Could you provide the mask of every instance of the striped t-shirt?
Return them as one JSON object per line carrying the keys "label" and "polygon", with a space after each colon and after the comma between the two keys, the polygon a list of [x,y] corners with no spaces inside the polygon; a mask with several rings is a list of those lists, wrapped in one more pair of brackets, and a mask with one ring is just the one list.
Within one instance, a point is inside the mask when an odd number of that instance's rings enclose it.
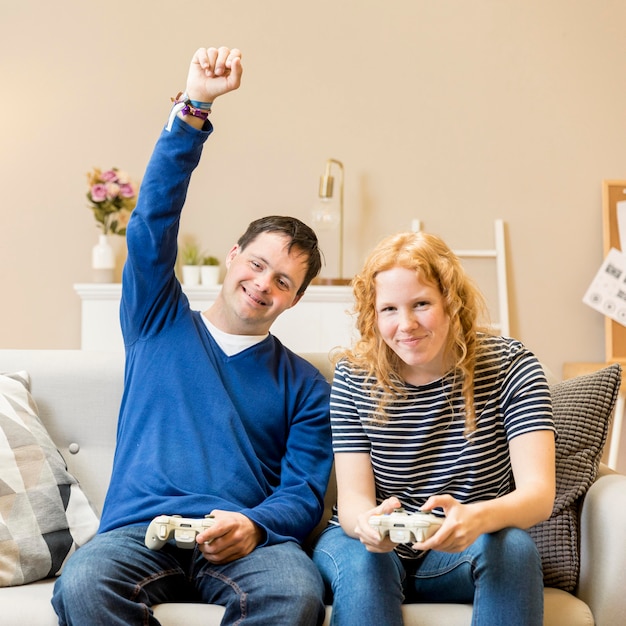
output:
{"label": "striped t-shirt", "polygon": [[459,374],[450,373],[442,378],[422,386],[401,383],[401,394],[385,406],[386,421],[376,417],[378,398],[371,395],[371,382],[365,379],[365,372],[354,369],[345,358],[336,365],[331,395],[331,418],[334,452],[366,452],[370,454],[376,485],[377,503],[395,495],[407,511],[416,512],[431,495],[448,494],[463,503],[496,498],[512,491],[514,484],[507,442],[519,435],[538,430],[554,430],[550,392],[543,370],[536,357],[516,339],[479,335],[482,347],[476,366],[474,394],[477,428],[469,438],[464,435],[464,405]]}

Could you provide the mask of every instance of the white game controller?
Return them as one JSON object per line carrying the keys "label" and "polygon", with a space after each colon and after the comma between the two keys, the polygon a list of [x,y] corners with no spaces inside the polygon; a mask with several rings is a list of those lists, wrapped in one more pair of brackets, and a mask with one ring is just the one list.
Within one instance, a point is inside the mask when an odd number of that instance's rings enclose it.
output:
{"label": "white game controller", "polygon": [[443,519],[430,513],[407,513],[401,508],[395,510],[389,514],[375,515],[371,517],[369,521],[370,525],[379,529],[381,537],[388,535],[391,541],[395,543],[407,543],[411,542],[411,534],[414,542],[423,542],[432,536],[439,528],[443,524]]}
{"label": "white game controller", "polygon": [[215,522],[213,516],[206,515],[204,519],[198,519],[184,518],[178,515],[168,516],[164,514],[153,519],[148,528],[145,537],[145,545],[152,550],[160,550],[173,535],[178,547],[189,549],[193,548],[196,544],[195,540],[198,533],[213,525]]}

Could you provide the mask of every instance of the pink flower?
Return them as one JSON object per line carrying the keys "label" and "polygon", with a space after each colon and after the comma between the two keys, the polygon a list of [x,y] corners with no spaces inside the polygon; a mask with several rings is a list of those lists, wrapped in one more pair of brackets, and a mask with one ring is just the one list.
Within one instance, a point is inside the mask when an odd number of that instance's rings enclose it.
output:
{"label": "pink flower", "polygon": [[135,191],[133,185],[130,183],[120,184],[120,195],[125,198],[133,198],[135,195]]}
{"label": "pink flower", "polygon": [[105,185],[100,183],[98,183],[91,186],[91,197],[94,202],[102,202],[107,199],[107,189]]}
{"label": "pink flower", "polygon": [[118,177],[118,175],[116,171],[112,169],[106,171],[102,173],[100,177],[103,182],[110,182],[117,181]]}

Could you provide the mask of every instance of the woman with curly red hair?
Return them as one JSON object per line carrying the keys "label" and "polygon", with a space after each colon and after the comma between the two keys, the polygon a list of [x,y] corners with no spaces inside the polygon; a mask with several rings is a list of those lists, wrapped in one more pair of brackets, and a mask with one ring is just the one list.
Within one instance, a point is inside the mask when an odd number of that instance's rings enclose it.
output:
{"label": "woman with curly red hair", "polygon": [[[331,397],[331,415],[338,494],[335,514],[315,546],[314,557],[333,600],[332,624],[402,624],[402,602],[447,602],[474,603],[473,624],[541,625],[543,612],[543,583],[540,556],[526,529],[550,516],[555,496],[554,428],[549,387],[538,359],[516,339],[497,336],[486,330],[484,299],[456,256],[438,236],[422,233],[403,233],[386,238],[372,251],[359,275],[353,281],[356,321],[360,336],[353,347],[338,353]],[[397,544],[369,523],[371,516],[388,514],[400,508],[410,514],[428,511],[442,518],[438,531],[424,541]]]}

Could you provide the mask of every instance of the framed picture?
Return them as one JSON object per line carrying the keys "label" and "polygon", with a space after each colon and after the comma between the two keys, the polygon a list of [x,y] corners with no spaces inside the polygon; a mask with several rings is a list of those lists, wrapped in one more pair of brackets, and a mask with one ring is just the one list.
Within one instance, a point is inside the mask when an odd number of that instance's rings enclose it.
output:
{"label": "framed picture", "polygon": [[[604,253],[605,259],[612,248],[626,252],[626,246],[622,249],[621,240],[626,241],[626,224],[622,224],[622,230],[620,238],[620,221],[618,217],[618,206],[625,207],[620,213],[626,216],[626,180],[605,180],[602,184],[603,222],[603,235]],[[605,349],[607,362],[619,362],[626,365],[626,327],[607,316],[605,320]]]}

